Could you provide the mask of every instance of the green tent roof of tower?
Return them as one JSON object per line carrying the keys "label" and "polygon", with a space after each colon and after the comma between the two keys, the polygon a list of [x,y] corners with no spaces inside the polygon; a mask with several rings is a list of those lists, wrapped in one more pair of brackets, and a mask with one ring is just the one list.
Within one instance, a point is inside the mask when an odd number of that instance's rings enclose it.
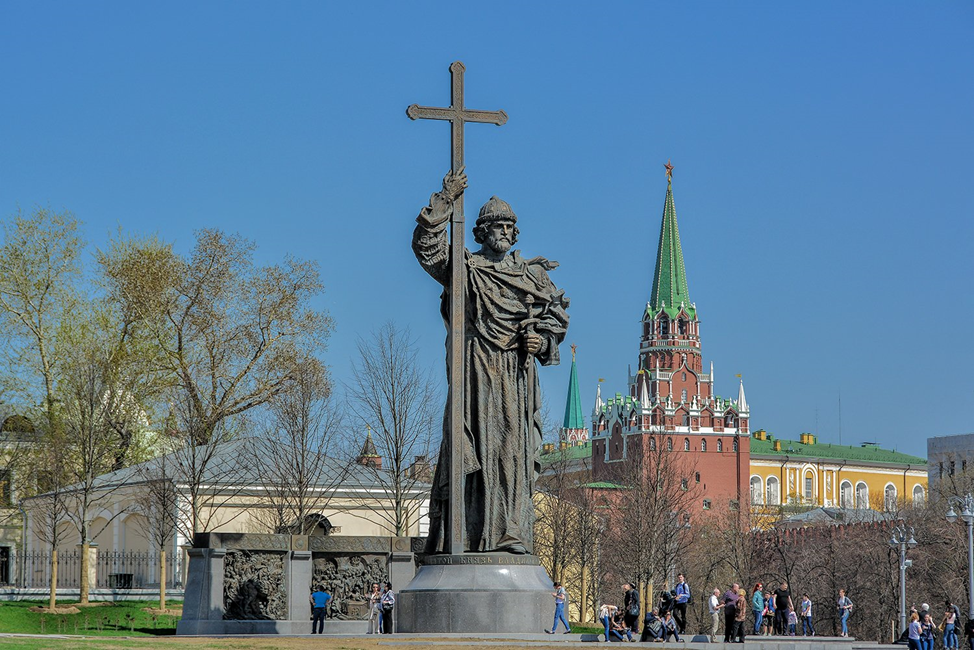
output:
{"label": "green tent roof of tower", "polygon": [[576,365],[573,349],[573,354],[568,391],[565,415],[563,427],[566,429],[584,429],[585,427],[578,382]]}
{"label": "green tent roof of tower", "polygon": [[672,193],[672,183],[668,182],[666,194],[654,277],[650,302],[650,311],[655,315],[662,307],[671,318],[677,314],[681,303],[691,318],[695,318],[695,310],[689,298],[688,287],[674,201]]}

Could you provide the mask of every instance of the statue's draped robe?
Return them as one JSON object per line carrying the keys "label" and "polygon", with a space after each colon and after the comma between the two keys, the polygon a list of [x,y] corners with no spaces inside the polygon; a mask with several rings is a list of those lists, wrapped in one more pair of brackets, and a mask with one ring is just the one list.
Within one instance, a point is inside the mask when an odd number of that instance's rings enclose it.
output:
{"label": "statue's draped robe", "polygon": [[[530,294],[534,299],[532,314],[541,320],[534,329],[545,341],[536,359],[545,366],[559,363],[558,345],[564,338],[569,320],[561,294],[549,279],[547,271],[555,265],[540,257],[525,261],[516,250],[497,263],[480,254],[465,252],[465,420],[463,447],[465,550],[478,552],[501,550],[520,543],[529,552],[533,551],[533,489],[540,467],[538,455],[542,436],[540,391],[535,372],[530,386],[521,324],[528,316],[525,298]],[[430,224],[431,207],[421,211],[413,238],[413,250],[424,269],[445,288],[450,285],[448,223]],[[444,418],[444,433],[430,498],[430,530],[426,552],[444,552],[443,516],[449,505],[449,471],[451,450],[448,411]],[[449,295],[445,289],[440,310],[448,324]],[[528,414],[530,390],[533,394],[533,412]]]}

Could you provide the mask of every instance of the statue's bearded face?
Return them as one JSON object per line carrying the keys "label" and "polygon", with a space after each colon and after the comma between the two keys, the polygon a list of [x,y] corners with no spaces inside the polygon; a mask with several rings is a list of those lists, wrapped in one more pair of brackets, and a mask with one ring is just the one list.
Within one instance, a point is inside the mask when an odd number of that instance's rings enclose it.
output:
{"label": "statue's bearded face", "polygon": [[497,253],[503,254],[510,250],[513,244],[514,236],[514,224],[510,221],[496,221],[486,226],[486,234],[485,243],[487,247]]}

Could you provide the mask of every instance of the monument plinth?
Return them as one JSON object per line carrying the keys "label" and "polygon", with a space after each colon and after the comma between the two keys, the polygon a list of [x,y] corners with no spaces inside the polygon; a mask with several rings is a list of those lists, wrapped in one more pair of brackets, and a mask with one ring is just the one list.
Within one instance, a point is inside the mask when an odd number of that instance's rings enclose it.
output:
{"label": "monument plinth", "polygon": [[537,633],[552,614],[552,582],[536,556],[503,553],[473,554],[428,556],[412,581],[399,594],[398,602],[399,614],[397,631],[412,633]]}

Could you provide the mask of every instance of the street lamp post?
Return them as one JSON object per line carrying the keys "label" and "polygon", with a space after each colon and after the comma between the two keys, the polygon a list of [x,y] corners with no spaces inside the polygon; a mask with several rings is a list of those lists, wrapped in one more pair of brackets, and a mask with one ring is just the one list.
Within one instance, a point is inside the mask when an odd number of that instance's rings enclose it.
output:
{"label": "street lamp post", "polygon": [[969,570],[968,583],[969,611],[969,617],[974,619],[974,497],[969,493],[964,497],[954,496],[948,497],[949,509],[945,516],[948,522],[953,523],[957,521],[959,515],[955,512],[954,507],[962,508],[959,517],[967,525],[968,539],[968,566]]}
{"label": "street lamp post", "polygon": [[914,536],[914,530],[911,525],[908,529],[902,520],[892,531],[892,536],[889,542],[890,547],[895,549],[898,548],[900,553],[900,560],[899,564],[900,574],[900,611],[899,615],[900,619],[900,633],[902,634],[907,631],[906,614],[906,588],[905,579],[906,569],[912,565],[912,561],[906,559],[906,551],[916,547],[917,542]]}

